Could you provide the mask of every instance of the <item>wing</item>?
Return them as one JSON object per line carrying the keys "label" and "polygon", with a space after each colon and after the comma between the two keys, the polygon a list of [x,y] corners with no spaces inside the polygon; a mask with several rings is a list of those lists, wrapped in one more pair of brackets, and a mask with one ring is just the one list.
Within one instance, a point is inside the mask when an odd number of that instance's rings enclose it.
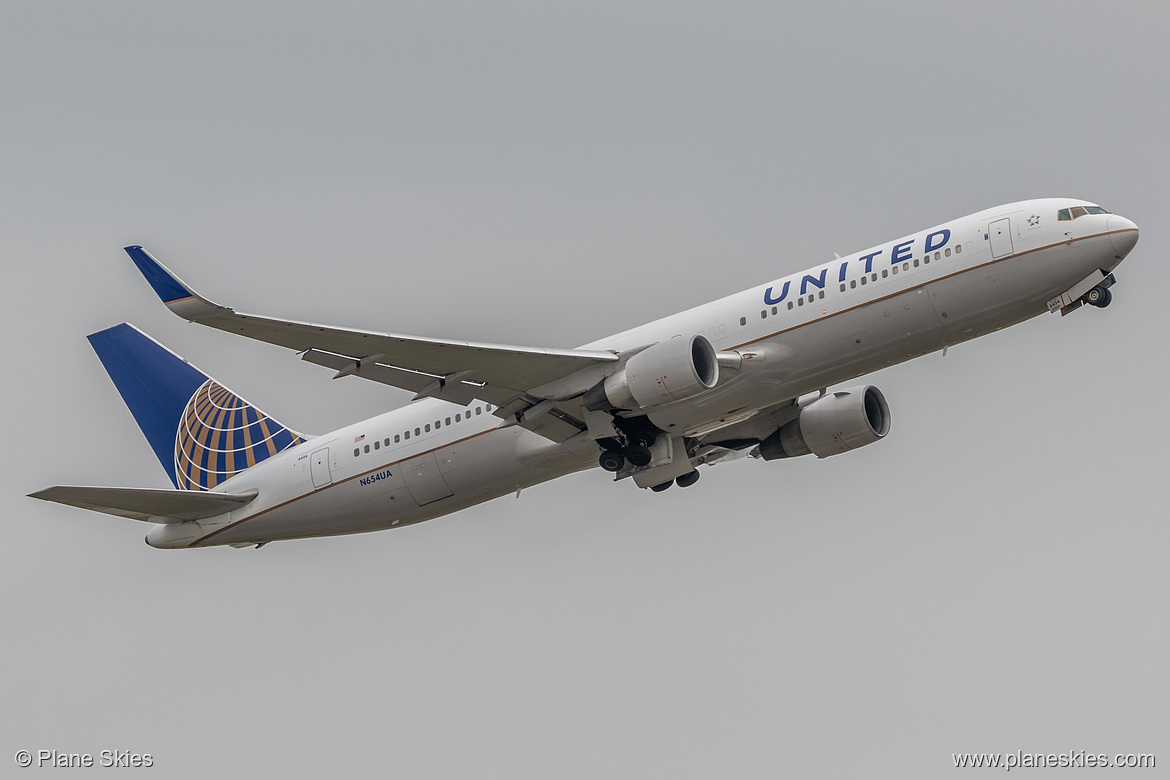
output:
{"label": "wing", "polygon": [[352,329],[244,313],[212,302],[194,291],[140,246],[129,246],[126,251],[169,310],[190,321],[296,350],[308,361],[337,370],[334,378],[353,375],[414,392],[416,398],[435,397],[463,405],[476,397],[494,405],[506,424],[518,423],[559,442],[586,429],[586,425],[561,404],[544,407],[524,420],[525,413],[550,398],[546,387],[579,373],[587,378],[604,376],[620,356],[606,351],[563,350],[436,339]]}
{"label": "wing", "polygon": [[213,492],[160,489],[70,486],[54,486],[29,495],[31,497],[127,518],[158,523],[175,523],[212,517],[240,508],[254,499],[258,493],[255,489],[236,494]]}

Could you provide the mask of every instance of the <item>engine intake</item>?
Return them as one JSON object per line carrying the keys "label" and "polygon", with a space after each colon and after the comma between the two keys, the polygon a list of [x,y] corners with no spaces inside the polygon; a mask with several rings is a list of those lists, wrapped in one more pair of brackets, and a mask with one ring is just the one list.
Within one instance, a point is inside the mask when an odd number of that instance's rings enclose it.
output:
{"label": "engine intake", "polygon": [[781,427],[758,446],[760,455],[765,461],[811,454],[822,458],[859,448],[879,440],[888,433],[890,426],[890,411],[884,396],[878,388],[866,385],[844,389],[819,398],[803,408],[798,417]]}
{"label": "engine intake", "polygon": [[653,345],[630,358],[623,367],[587,391],[583,398],[584,406],[591,411],[605,411],[614,409],[633,410],[655,407],[674,401],[690,398],[714,387],[718,381],[719,367],[715,348],[704,335],[696,335],[689,337],[678,336]]}

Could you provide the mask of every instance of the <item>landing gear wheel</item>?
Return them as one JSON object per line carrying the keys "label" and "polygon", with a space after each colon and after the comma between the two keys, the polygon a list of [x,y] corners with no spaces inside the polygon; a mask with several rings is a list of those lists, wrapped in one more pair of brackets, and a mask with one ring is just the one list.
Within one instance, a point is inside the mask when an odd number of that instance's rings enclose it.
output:
{"label": "landing gear wheel", "polygon": [[695,470],[680,476],[675,479],[676,484],[681,488],[685,488],[694,485],[699,480],[700,474],[697,470]]}
{"label": "landing gear wheel", "polygon": [[621,470],[625,463],[625,459],[620,451],[610,449],[603,451],[599,459],[599,464],[603,470],[613,473]]}
{"label": "landing gear wheel", "polygon": [[624,454],[625,458],[632,466],[639,467],[647,466],[653,458],[653,456],[649,448],[643,445],[635,445],[625,450]]}
{"label": "landing gear wheel", "polygon": [[1095,307],[1101,308],[1105,308],[1111,303],[1112,297],[1111,293],[1106,287],[1100,286],[1096,286],[1088,291],[1084,297],[1085,302]]}
{"label": "landing gear wheel", "polygon": [[651,486],[650,489],[652,492],[659,493],[664,491],[671,487],[674,483],[674,479],[657,485]]}

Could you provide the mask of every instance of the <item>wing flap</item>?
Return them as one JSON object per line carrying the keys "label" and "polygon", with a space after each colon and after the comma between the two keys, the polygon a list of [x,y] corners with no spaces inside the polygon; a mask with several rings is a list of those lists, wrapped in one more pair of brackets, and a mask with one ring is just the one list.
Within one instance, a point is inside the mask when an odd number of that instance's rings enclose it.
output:
{"label": "wing flap", "polygon": [[259,494],[256,489],[234,494],[229,493],[160,489],[76,486],[54,486],[31,494],[30,497],[127,518],[165,524],[210,518],[238,509],[253,500]]}
{"label": "wing flap", "polygon": [[483,394],[483,385],[465,382],[460,379],[461,372],[442,376],[402,369],[379,362],[384,359],[384,355],[371,355],[357,359],[313,348],[302,354],[303,360],[337,370],[334,379],[350,375],[357,376],[415,393],[417,398],[435,397],[460,405],[466,405],[478,397],[492,401]]}

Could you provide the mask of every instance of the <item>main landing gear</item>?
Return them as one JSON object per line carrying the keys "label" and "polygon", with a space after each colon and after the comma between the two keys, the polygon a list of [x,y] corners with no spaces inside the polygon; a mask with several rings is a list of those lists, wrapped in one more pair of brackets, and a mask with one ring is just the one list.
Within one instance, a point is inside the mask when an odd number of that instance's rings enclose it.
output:
{"label": "main landing gear", "polygon": [[[644,416],[640,418],[615,418],[614,423],[618,436],[603,438],[596,442],[603,447],[598,461],[601,468],[610,473],[622,472],[628,466],[639,469],[649,466],[654,457],[651,447],[659,435],[666,435],[652,425]],[[695,484],[700,476],[698,470],[691,470],[685,474],[648,487],[654,492],[663,492],[675,484],[684,488]],[[685,451],[675,453],[675,457],[689,458],[689,453]]]}
{"label": "main landing gear", "polygon": [[671,480],[650,487],[651,491],[656,493],[665,491],[676,483],[680,488],[685,488],[694,485],[698,480],[701,474],[695,470]]}
{"label": "main landing gear", "polygon": [[627,463],[636,468],[648,466],[654,458],[650,448],[660,431],[643,418],[615,419],[614,424],[619,433],[617,437],[598,440],[604,449],[599,459],[600,467],[609,472],[619,472]]}
{"label": "main landing gear", "polygon": [[653,457],[650,448],[644,444],[639,443],[625,448],[610,448],[603,451],[599,459],[599,464],[606,472],[619,472],[627,462],[633,467],[643,467],[649,465]]}
{"label": "main landing gear", "polygon": [[599,460],[599,464],[604,471],[615,473],[621,470],[625,463],[625,458],[621,451],[616,449],[606,449],[601,454]]}

